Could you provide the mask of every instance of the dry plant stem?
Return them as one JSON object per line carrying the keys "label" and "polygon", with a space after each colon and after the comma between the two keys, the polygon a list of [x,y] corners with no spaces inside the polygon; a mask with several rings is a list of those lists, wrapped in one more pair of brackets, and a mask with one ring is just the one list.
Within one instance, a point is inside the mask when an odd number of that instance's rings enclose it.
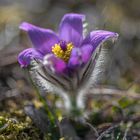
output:
{"label": "dry plant stem", "polygon": [[57,121],[57,125],[59,129],[60,138],[61,137],[63,137],[63,132],[60,124],[58,120]]}
{"label": "dry plant stem", "polygon": [[133,124],[132,122],[128,122],[126,128],[124,135],[123,140],[127,140],[127,135],[130,129]]}
{"label": "dry plant stem", "polygon": [[138,75],[138,76],[133,82],[132,80],[132,84],[131,82],[126,89],[127,90],[128,90],[135,84],[140,82],[140,75]]}
{"label": "dry plant stem", "polygon": [[94,126],[87,122],[86,121],[86,125],[87,125],[95,132],[95,136],[98,137],[99,137],[99,133],[98,132]]}
{"label": "dry plant stem", "polygon": [[114,131],[113,131],[111,136],[111,140],[115,140]]}
{"label": "dry plant stem", "polygon": [[108,128],[107,130],[100,134],[100,135],[97,139],[97,140],[101,140],[104,136],[112,131],[116,128],[119,127],[120,123],[118,124],[116,124]]}
{"label": "dry plant stem", "polygon": [[139,93],[132,92],[121,90],[114,89],[102,88],[93,88],[87,93],[91,95],[93,95],[91,94],[95,95],[101,96],[100,95],[104,96],[102,95],[106,96],[121,97],[126,96],[124,97],[132,98],[138,100],[140,99],[140,97]]}

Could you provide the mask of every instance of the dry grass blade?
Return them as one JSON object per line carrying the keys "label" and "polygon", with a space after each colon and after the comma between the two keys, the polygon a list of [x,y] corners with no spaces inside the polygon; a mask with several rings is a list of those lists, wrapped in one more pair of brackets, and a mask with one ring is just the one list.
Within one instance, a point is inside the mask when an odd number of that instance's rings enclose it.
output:
{"label": "dry grass blade", "polygon": [[123,140],[127,140],[127,135],[133,123],[132,122],[128,122],[126,128],[124,135]]}
{"label": "dry grass blade", "polygon": [[106,96],[121,97],[126,96],[124,97],[132,98],[138,100],[140,99],[140,94],[138,93],[128,91],[124,90],[113,89],[103,88],[92,88],[89,92],[88,94],[91,94],[101,96],[99,95]]}
{"label": "dry grass blade", "polygon": [[116,124],[110,127],[106,130],[100,134],[100,135],[97,139],[97,140],[101,140],[104,136],[112,131],[116,128],[119,127],[120,124]]}

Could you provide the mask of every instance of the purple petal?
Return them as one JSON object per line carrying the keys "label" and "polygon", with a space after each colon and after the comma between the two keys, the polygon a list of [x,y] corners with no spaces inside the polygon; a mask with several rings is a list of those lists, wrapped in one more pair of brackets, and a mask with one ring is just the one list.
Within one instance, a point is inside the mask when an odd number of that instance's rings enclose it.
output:
{"label": "purple petal", "polygon": [[85,16],[80,14],[68,14],[64,15],[64,16],[61,21],[59,29],[59,34],[61,39],[68,42],[72,42],[73,43],[75,47],[79,47],[80,44],[83,39],[83,21],[85,18]]}
{"label": "purple petal", "polygon": [[91,57],[93,52],[93,48],[92,45],[86,44],[81,47],[82,56],[81,54],[82,60],[82,61],[84,64],[88,62]]}
{"label": "purple petal", "polygon": [[93,46],[93,50],[94,50],[102,43],[109,39],[117,39],[118,38],[118,34],[113,32],[102,30],[96,30],[98,31],[93,31],[89,33],[89,34],[85,39],[83,42],[83,44],[88,44],[88,43],[92,45]]}
{"label": "purple petal", "polygon": [[22,68],[23,67],[27,67],[30,63],[30,61],[34,58],[39,59],[43,59],[43,55],[35,50],[34,48],[31,48],[27,49],[21,52],[18,57],[18,61]]}
{"label": "purple petal", "polygon": [[56,57],[52,54],[49,54],[45,56],[44,59],[43,64],[53,72],[58,74],[62,74],[65,73],[66,69],[66,63],[62,60]]}
{"label": "purple petal", "polygon": [[88,62],[91,57],[93,50],[93,49],[92,45],[88,44],[83,45],[82,47],[78,48],[74,48],[72,51],[71,56],[68,63],[69,68],[73,68],[72,69],[77,67],[82,66]]}
{"label": "purple petal", "polygon": [[71,54],[70,58],[68,62],[68,67],[73,69],[74,68],[79,66],[80,64],[81,66],[81,52],[80,48],[73,48]]}
{"label": "purple petal", "polygon": [[21,29],[27,32],[31,40],[34,47],[43,54],[45,55],[46,54],[52,51],[51,50],[51,49],[54,44],[59,42],[58,36],[52,31],[48,29],[46,29],[40,28],[31,24],[24,22],[20,25],[20,29]]}

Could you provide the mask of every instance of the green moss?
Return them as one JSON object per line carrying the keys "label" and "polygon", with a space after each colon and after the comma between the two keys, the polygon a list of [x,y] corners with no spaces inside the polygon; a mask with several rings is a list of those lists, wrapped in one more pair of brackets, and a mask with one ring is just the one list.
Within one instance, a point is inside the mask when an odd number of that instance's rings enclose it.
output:
{"label": "green moss", "polygon": [[[34,126],[31,120],[27,117],[25,115],[22,111],[22,113],[20,117],[17,115],[16,114],[16,110],[15,112],[10,113],[12,112],[10,112],[6,114],[5,112],[1,112],[0,121],[0,140],[30,140],[34,139],[35,140],[39,140],[40,138],[40,133],[38,129]],[[15,113],[15,116],[10,117],[12,113],[14,114]]]}

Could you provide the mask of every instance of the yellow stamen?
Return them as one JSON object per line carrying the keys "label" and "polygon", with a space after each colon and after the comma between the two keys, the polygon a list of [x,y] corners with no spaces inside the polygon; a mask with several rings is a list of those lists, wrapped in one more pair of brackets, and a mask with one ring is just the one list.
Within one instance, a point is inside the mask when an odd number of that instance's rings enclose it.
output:
{"label": "yellow stamen", "polygon": [[65,52],[61,47],[60,44],[56,44],[52,47],[52,51],[55,55],[57,57],[64,60],[65,62],[69,62],[68,61],[70,57],[73,46],[73,44],[72,43],[68,43],[66,47],[66,48]]}

